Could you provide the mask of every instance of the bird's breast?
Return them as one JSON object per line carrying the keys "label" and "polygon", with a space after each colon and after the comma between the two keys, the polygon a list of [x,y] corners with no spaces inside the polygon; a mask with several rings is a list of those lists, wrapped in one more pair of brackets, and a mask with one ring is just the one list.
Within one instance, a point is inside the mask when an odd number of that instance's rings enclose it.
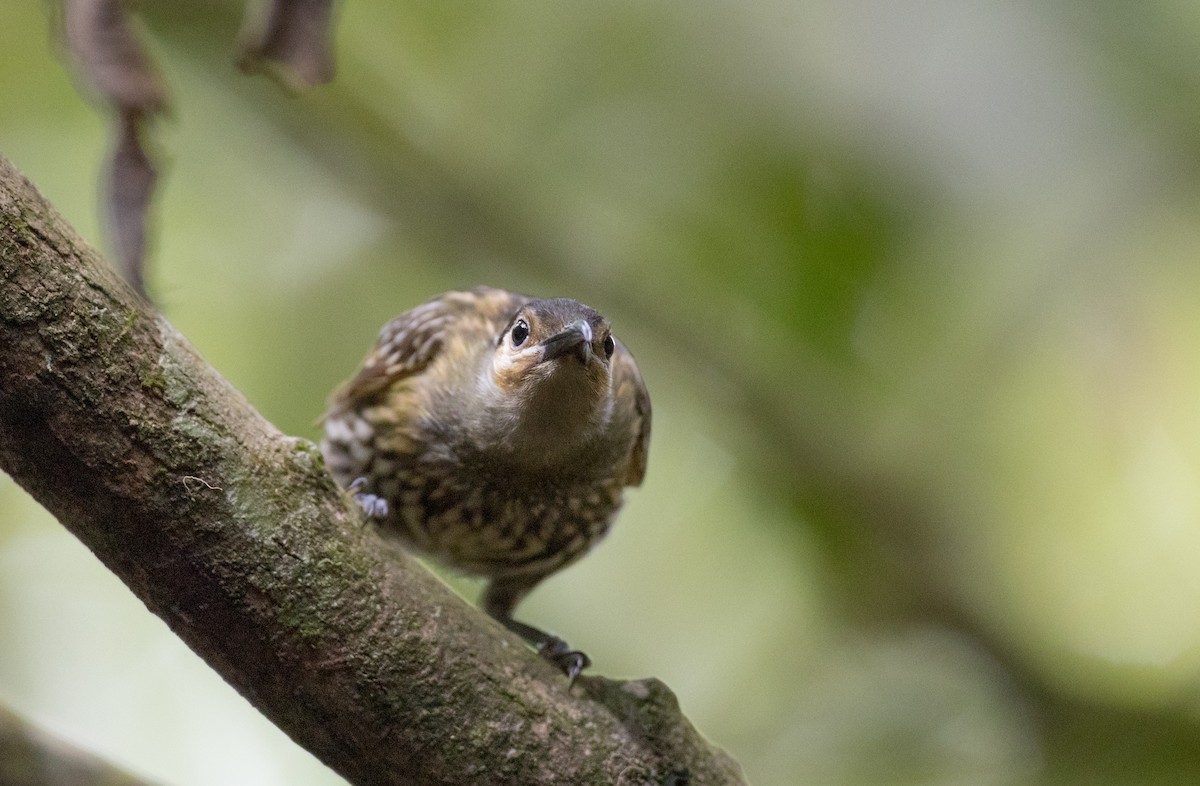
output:
{"label": "bird's breast", "polygon": [[524,484],[496,475],[471,471],[459,463],[408,461],[389,466],[385,460],[373,469],[368,486],[390,502],[391,510],[384,529],[409,546],[466,572],[487,577],[551,572],[576,559],[605,534],[612,518],[622,502],[622,486],[614,480]]}

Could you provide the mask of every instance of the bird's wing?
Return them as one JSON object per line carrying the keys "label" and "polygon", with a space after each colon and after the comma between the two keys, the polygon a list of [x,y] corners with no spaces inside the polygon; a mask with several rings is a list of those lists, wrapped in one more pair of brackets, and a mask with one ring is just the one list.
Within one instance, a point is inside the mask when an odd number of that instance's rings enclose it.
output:
{"label": "bird's wing", "polygon": [[651,424],[651,405],[647,388],[632,355],[620,341],[616,341],[617,349],[613,357],[613,382],[618,400],[632,395],[635,405],[635,436],[624,480],[625,485],[636,486],[641,484],[646,471]]}
{"label": "bird's wing", "polygon": [[434,361],[445,345],[448,335],[476,332],[482,338],[498,335],[505,322],[530,298],[503,290],[481,287],[472,290],[447,292],[392,319],[381,330],[376,343],[357,374],[335,392],[330,402],[330,411],[358,408],[369,403],[396,381],[418,374]]}

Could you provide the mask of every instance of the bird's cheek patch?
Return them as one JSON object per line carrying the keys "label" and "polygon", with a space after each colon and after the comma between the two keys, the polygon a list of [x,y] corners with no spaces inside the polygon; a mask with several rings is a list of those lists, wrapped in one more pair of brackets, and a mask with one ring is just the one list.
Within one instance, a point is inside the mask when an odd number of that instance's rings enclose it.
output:
{"label": "bird's cheek patch", "polygon": [[501,389],[507,391],[513,391],[519,389],[527,378],[531,368],[537,361],[536,355],[530,351],[506,357],[498,358],[493,366],[494,379],[497,386]]}

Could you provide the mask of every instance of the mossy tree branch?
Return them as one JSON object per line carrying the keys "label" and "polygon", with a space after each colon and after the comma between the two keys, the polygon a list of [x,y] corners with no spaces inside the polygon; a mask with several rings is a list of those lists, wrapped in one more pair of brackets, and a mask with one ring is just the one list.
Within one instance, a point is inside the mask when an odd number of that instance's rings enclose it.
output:
{"label": "mossy tree branch", "polygon": [[291,737],[355,784],[741,784],[738,766],[703,740],[680,713],[671,691],[654,679],[625,683],[582,677],[572,691],[555,670],[372,532],[325,472],[313,444],[283,435],[262,418],[160,315],[123,285],[9,163],[0,157],[0,465],[78,537],[196,652]]}

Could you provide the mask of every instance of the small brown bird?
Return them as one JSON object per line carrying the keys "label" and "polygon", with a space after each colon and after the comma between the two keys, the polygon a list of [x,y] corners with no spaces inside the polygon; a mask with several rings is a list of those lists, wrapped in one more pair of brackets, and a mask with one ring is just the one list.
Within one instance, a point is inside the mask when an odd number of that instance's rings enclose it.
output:
{"label": "small brown bird", "polygon": [[591,661],[557,637],[513,619],[513,608],[544,578],[578,559],[607,532],[626,486],[639,486],[645,474],[651,415],[648,393],[631,353],[612,335],[608,320],[587,306],[567,298],[537,299],[495,288],[444,293],[388,322],[357,374],[333,394],[324,421],[322,448],[329,469],[340,484],[357,492],[366,511],[407,547],[429,555],[454,568],[488,579],[481,604],[487,613],[532,644],[573,680]]}

